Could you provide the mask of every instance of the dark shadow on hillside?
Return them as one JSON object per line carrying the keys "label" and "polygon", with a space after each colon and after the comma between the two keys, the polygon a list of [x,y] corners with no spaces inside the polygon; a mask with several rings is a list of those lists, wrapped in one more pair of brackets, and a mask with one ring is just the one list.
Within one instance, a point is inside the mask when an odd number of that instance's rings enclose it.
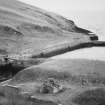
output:
{"label": "dark shadow on hillside", "polygon": [[37,65],[45,61],[45,59],[34,59],[22,60],[18,60],[7,57],[2,59],[4,59],[4,61],[0,60],[0,82],[4,81],[11,78],[15,75],[20,71],[28,67],[35,65]]}
{"label": "dark shadow on hillside", "polygon": [[3,81],[11,78],[20,71],[25,68],[24,66],[14,65],[11,63],[7,63],[9,64],[0,65],[0,82],[2,82]]}

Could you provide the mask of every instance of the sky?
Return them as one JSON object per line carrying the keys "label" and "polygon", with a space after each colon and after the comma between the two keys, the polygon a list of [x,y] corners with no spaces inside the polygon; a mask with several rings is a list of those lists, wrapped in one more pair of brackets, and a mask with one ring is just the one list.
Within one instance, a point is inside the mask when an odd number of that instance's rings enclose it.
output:
{"label": "sky", "polygon": [[[19,0],[21,1],[38,7],[46,10],[52,12],[59,14],[69,19],[74,21],[76,25],[77,25],[83,28],[86,28],[92,31],[96,31],[95,32],[100,29],[104,27],[105,27],[105,0]],[[100,35],[100,32],[99,33]]]}
{"label": "sky", "polygon": [[[52,12],[58,13],[58,14],[63,15],[65,17],[70,19],[72,19],[77,22],[77,24],[79,24],[79,22],[81,22],[81,24],[84,24],[84,21],[87,22],[86,25],[87,23],[94,22],[94,21],[97,21],[98,24],[103,22],[105,16],[105,0],[19,0],[24,2],[41,8]],[[90,18],[90,22],[88,22]],[[88,21],[85,21],[86,20],[88,19]],[[82,23],[81,20],[83,20]]]}
{"label": "sky", "polygon": [[36,6],[52,11],[56,11],[54,12],[59,11],[75,10],[91,10],[89,11],[96,10],[102,10],[103,11],[104,10],[105,12],[105,0],[20,0],[22,1]]}

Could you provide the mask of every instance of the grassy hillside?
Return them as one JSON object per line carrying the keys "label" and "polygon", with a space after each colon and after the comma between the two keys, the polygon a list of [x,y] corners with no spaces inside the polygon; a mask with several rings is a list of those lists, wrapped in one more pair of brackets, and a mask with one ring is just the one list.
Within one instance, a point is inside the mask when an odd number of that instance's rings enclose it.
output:
{"label": "grassy hillside", "polygon": [[[74,60],[70,59],[66,60],[62,59],[63,60],[46,59],[42,58],[44,52],[45,57],[49,57],[53,56],[62,52],[63,54],[66,50],[68,51],[82,47],[97,45],[100,46],[105,44],[104,42],[98,42],[98,37],[93,33],[85,29],[81,29],[80,27],[76,26],[74,22],[54,13],[51,13],[36,7],[31,6],[15,0],[0,0],[0,66],[1,72],[3,76],[11,79],[6,81],[0,83],[0,105],[74,105],[79,104],[78,97],[76,97],[78,94],[90,89],[91,90],[97,88],[104,88],[105,82],[105,62],[79,59]],[[63,86],[63,90],[57,93],[46,94],[39,92],[39,90],[45,80],[49,78],[53,78],[57,81],[60,86]],[[4,55],[9,55],[9,61],[6,66],[5,63],[6,63],[2,57]],[[11,75],[7,76],[6,73]],[[14,76],[12,79],[11,76]],[[21,71],[19,70],[24,69]],[[16,76],[15,72],[17,73]],[[99,94],[102,95],[104,94]],[[82,99],[82,94],[81,97]]]}
{"label": "grassy hillside", "polygon": [[[42,104],[43,105],[60,105],[58,104],[65,105],[84,105],[84,103],[87,105],[93,104],[91,105],[97,105],[97,103],[104,105],[103,103],[105,103],[103,97],[104,99],[104,95],[103,93],[105,92],[104,88],[105,84],[105,69],[104,71],[105,66],[105,62],[101,61],[96,61],[79,59],[73,60],[72,59],[66,60],[51,60],[47,61],[46,62],[39,65],[30,67],[20,72],[10,80],[6,82],[1,83],[0,90],[0,97],[4,100],[0,102],[4,103],[2,104],[10,103],[7,105],[11,105],[11,103],[14,103],[14,105],[26,105],[24,104],[31,105],[38,103],[36,104],[38,105]],[[62,85],[65,89],[65,90],[56,94],[50,94],[38,93],[38,90],[42,84],[44,80],[47,80],[47,78],[55,78],[61,86]],[[39,101],[40,99],[40,103]],[[88,103],[87,101],[88,99]]]}
{"label": "grassy hillside", "polygon": [[[41,53],[41,51],[47,49],[51,50],[53,48],[54,50],[59,48],[55,46],[69,45],[67,46],[74,46],[75,43],[80,43],[89,42],[92,40],[97,40],[98,37],[88,30],[82,29],[76,26],[74,22],[56,14],[48,12],[39,8],[31,6],[15,0],[0,0],[0,46],[0,50],[7,52],[4,54],[13,54],[19,56],[28,56]],[[2,53],[2,52],[0,53],[1,55]]]}
{"label": "grassy hillside", "polygon": [[[29,67],[24,70],[19,72],[13,79],[13,81],[25,82],[29,81],[33,81],[33,80],[35,81],[39,79],[43,79],[42,80],[47,78],[52,77],[59,80],[69,81],[69,79],[71,83],[71,81],[75,82],[75,80],[77,81],[82,78],[88,79],[92,83],[91,78],[94,79],[101,79],[101,77],[104,78],[105,74],[105,68],[104,70],[105,64],[105,62],[101,61],[84,60],[76,59],[75,60],[71,59],[67,59],[65,60],[61,59],[59,60],[53,60],[49,61],[49,60],[44,63],[34,66]],[[74,79],[71,78],[73,77]]]}

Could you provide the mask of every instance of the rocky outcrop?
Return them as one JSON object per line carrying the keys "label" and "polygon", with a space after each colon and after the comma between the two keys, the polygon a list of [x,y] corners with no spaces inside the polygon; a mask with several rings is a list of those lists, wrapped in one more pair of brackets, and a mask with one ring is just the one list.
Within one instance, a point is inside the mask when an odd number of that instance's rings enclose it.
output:
{"label": "rocky outcrop", "polygon": [[80,33],[83,33],[91,37],[89,38],[92,40],[98,40],[98,36],[94,33],[88,30],[78,27],[76,27],[75,30]]}

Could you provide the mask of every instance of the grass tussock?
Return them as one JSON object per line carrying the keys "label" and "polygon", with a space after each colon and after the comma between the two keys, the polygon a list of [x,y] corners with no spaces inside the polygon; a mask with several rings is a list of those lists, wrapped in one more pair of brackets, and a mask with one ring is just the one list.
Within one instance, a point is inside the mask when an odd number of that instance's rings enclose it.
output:
{"label": "grass tussock", "polygon": [[79,105],[105,105],[105,89],[101,88],[97,88],[99,89],[89,90],[88,90],[80,94],[73,99],[73,102]]}

